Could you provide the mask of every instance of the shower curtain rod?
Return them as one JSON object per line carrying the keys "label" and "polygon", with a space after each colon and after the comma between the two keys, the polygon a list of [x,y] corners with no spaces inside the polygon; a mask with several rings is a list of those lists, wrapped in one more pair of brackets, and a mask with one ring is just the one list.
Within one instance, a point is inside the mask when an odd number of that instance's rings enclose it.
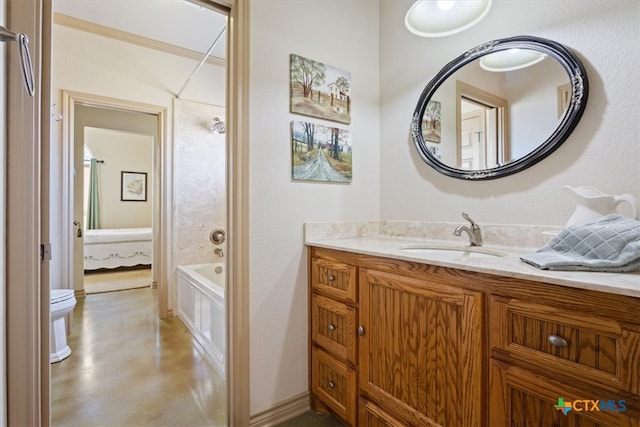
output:
{"label": "shower curtain rod", "polygon": [[216,38],[209,49],[202,58],[199,63],[190,75],[180,90],[176,95],[176,98],[180,98],[180,96],[188,84],[210,55],[218,43],[222,36],[226,30],[226,25]]}

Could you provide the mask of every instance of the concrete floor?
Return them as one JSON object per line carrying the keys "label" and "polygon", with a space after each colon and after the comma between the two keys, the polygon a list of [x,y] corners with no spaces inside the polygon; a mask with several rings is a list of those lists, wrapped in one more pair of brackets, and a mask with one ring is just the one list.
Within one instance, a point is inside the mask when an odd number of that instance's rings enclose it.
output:
{"label": "concrete floor", "polygon": [[[179,319],[159,320],[156,313],[157,301],[156,290],[145,288],[89,295],[79,299],[74,310],[73,331],[67,340],[73,352],[70,357],[51,366],[52,426],[77,427],[103,426],[107,427],[147,426],[224,426],[226,422],[226,388],[223,379],[212,364],[207,361],[202,350]],[[280,425],[280,427],[342,427],[342,423],[329,414],[317,414],[310,411]]]}
{"label": "concrete floor", "polygon": [[223,379],[206,359],[203,351],[179,319],[159,320],[156,313],[156,290],[145,288],[133,290],[89,295],[79,300],[74,310],[73,332],[67,340],[73,352],[70,357],[51,366],[52,386],[52,426],[223,426],[226,422],[226,388]]}

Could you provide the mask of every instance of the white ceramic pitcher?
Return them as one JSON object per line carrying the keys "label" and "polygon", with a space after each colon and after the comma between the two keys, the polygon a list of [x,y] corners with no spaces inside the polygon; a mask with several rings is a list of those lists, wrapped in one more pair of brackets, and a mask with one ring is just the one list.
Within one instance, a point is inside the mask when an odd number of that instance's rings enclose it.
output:
{"label": "white ceramic pitcher", "polygon": [[617,195],[617,196],[605,194],[595,188],[586,186],[576,187],[564,186],[564,188],[570,191],[574,196],[576,204],[575,210],[568,220],[567,225],[574,225],[597,219],[606,215],[617,212],[617,206],[625,201],[630,204],[633,218],[637,219],[637,202],[636,198],[628,194]]}

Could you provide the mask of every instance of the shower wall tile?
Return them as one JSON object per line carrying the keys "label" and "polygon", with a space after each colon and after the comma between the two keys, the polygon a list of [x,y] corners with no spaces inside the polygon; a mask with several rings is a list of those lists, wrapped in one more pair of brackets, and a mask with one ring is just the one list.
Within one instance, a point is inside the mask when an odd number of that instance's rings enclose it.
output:
{"label": "shower wall tile", "polygon": [[213,262],[219,259],[213,252],[216,247],[209,240],[209,233],[218,227],[226,230],[226,147],[224,134],[215,134],[210,130],[215,116],[224,121],[224,108],[185,100],[176,100],[175,106],[174,181],[174,210],[173,214],[174,242],[174,258],[176,265],[183,265]]}

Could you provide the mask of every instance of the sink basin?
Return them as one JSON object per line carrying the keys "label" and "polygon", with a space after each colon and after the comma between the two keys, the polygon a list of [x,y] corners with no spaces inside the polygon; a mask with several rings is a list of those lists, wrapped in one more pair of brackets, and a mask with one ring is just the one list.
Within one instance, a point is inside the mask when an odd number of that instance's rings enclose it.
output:
{"label": "sink basin", "polygon": [[416,255],[432,256],[436,256],[452,258],[477,259],[503,257],[507,255],[504,253],[480,247],[466,247],[441,245],[419,244],[415,245],[407,245],[399,247],[400,251]]}

